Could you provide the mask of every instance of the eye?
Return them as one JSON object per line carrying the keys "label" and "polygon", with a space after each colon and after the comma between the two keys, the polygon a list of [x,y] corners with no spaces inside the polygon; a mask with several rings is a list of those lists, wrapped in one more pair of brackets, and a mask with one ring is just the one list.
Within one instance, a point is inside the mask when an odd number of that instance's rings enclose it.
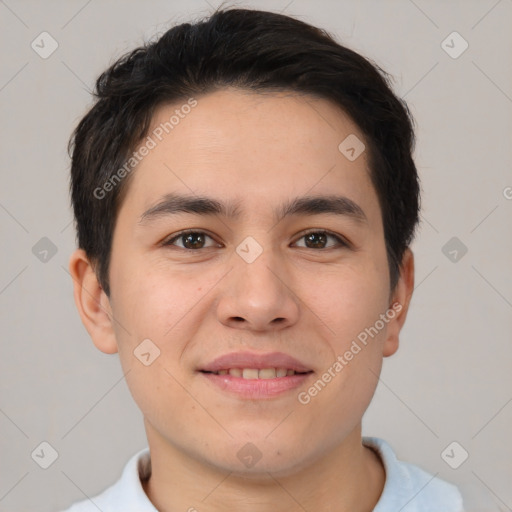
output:
{"label": "eye", "polygon": [[[318,230],[314,231],[311,231],[301,236],[299,239],[300,240],[304,239],[306,244],[301,247],[316,249],[328,249],[336,247],[336,246],[349,247],[349,244],[340,237],[334,234],[324,230]],[[335,240],[335,243],[329,246],[326,246],[327,242],[329,238]]]}
{"label": "eye", "polygon": [[[188,250],[197,250],[220,245],[215,242],[211,236],[201,231],[187,230],[179,233],[168,239],[161,244],[164,246],[170,246],[175,245],[181,248]],[[205,246],[206,239],[209,239],[216,243],[209,246]],[[174,242],[180,241],[183,245],[178,245]]]}
{"label": "eye", "polygon": [[[205,249],[211,247],[222,247],[212,237],[203,231],[195,231],[190,229],[178,233],[163,242],[161,246],[175,246],[187,250],[196,250]],[[341,237],[325,230],[311,231],[301,236],[299,240],[304,239],[304,245],[295,245],[301,247],[312,249],[330,249],[338,246],[345,247],[349,247],[348,243],[344,241]],[[206,246],[207,238],[214,242]],[[327,245],[329,239],[334,240],[334,243]]]}

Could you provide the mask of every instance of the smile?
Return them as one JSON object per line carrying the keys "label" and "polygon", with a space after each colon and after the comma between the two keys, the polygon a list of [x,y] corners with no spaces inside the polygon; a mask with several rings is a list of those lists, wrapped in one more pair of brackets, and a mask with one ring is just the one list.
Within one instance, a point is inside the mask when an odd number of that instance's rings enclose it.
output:
{"label": "smile", "polygon": [[307,372],[297,372],[293,369],[281,368],[266,368],[262,369],[252,368],[231,368],[229,369],[223,369],[213,372],[204,372],[207,373],[212,373],[216,375],[228,375],[245,379],[272,379],[289,376],[292,376],[296,374],[309,373]]}
{"label": "smile", "polygon": [[205,378],[206,383],[218,392],[240,399],[270,399],[303,385],[304,381],[314,374],[313,370],[298,359],[288,354],[279,352],[259,353],[246,351],[225,354],[198,368],[198,374]]}

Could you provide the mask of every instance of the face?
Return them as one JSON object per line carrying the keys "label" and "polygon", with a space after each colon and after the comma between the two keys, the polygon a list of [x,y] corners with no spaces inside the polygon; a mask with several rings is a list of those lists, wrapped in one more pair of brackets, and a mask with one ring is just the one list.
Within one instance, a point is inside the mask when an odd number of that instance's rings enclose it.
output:
{"label": "face", "polygon": [[[197,103],[161,141],[153,135],[156,143],[135,169],[114,230],[110,270],[112,326],[115,349],[97,336],[96,343],[103,351],[118,351],[130,390],[144,416],[149,442],[161,444],[228,471],[270,471],[283,475],[330,453],[360,427],[361,418],[374,393],[383,358],[396,350],[400,325],[398,309],[391,308],[389,274],[381,215],[377,196],[370,180],[365,151],[352,162],[337,147],[351,134],[365,141],[358,127],[331,103],[310,97],[281,93],[258,94],[237,90],[224,90],[196,98]],[[180,105],[163,106],[156,114],[149,134],[171,118]],[[261,458],[253,468],[245,455]]]}

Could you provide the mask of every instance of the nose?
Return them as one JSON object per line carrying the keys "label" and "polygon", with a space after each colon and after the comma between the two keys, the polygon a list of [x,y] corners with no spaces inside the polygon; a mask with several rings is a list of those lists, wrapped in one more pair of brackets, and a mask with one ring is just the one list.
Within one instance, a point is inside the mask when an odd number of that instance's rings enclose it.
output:
{"label": "nose", "polygon": [[270,250],[264,250],[257,259],[249,263],[235,253],[233,257],[233,267],[224,280],[219,288],[219,299],[217,303],[217,316],[219,321],[225,325],[233,328],[256,331],[280,330],[295,324],[299,317],[299,299],[293,289],[294,285],[293,281],[283,262]]}

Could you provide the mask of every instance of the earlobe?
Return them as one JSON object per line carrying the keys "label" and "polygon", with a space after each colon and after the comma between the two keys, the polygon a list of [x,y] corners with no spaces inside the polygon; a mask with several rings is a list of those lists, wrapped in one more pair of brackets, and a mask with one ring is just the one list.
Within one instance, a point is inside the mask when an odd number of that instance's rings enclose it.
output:
{"label": "earlobe", "polygon": [[118,349],[113,326],[113,315],[109,299],[102,288],[97,278],[93,268],[85,252],[81,249],[77,249],[71,256],[69,263],[69,270],[73,279],[74,291],[74,300],[83,324],[91,337],[96,347],[101,351],[108,354],[116,353]]}
{"label": "earlobe", "polygon": [[399,344],[399,335],[405,321],[412,296],[414,288],[414,255],[410,248],[407,248],[402,259],[402,264],[400,272],[400,277],[395,290],[389,307],[391,312],[394,311],[394,314],[388,325],[387,332],[387,337],[384,343],[383,350],[383,356],[388,357],[392,355],[398,350]]}

